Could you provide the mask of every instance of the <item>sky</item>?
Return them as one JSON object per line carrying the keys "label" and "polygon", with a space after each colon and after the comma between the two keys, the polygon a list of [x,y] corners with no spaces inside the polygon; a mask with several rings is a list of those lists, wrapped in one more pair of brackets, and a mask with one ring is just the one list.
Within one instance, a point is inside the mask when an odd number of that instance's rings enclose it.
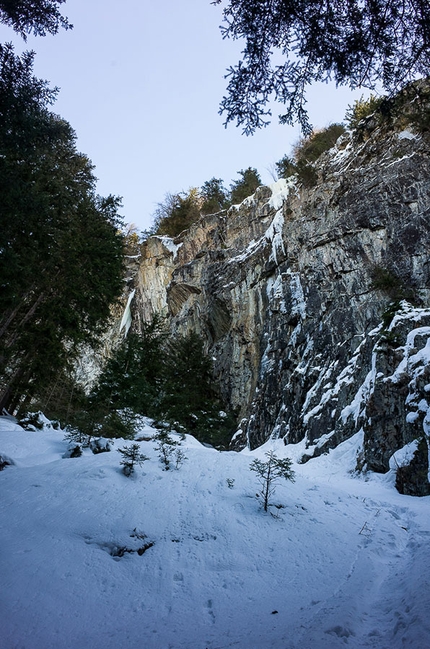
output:
{"label": "sky", "polygon": [[[271,183],[275,163],[288,153],[300,136],[299,127],[278,126],[276,114],[270,126],[247,138],[233,123],[226,129],[218,111],[227,83],[224,76],[228,67],[237,63],[243,43],[223,40],[219,28],[222,21],[222,9],[206,0],[161,0],[154,2],[142,0],[68,0],[62,7],[62,12],[74,26],[73,30],[62,30],[55,36],[29,37],[26,43],[9,28],[0,26],[0,42],[13,41],[18,52],[32,48],[36,53],[34,73],[61,89],[52,110],[65,118],[77,132],[77,147],[92,160],[98,180],[97,190],[102,195],[114,194],[123,198],[122,214],[127,223],[134,223],[141,230],[150,227],[155,209],[168,193],[186,191],[214,177],[223,179],[226,186],[238,178],[238,172],[250,166],[258,169],[264,183]],[[319,84],[310,90],[308,97],[310,118],[316,128],[343,119],[347,107],[364,92]]]}

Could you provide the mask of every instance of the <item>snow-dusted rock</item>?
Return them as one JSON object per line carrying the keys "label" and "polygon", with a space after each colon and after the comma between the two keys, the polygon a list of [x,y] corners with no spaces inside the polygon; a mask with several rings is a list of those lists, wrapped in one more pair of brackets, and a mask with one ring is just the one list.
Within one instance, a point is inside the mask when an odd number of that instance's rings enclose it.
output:
{"label": "snow-dusted rock", "polygon": [[[430,307],[428,252],[430,245],[430,142],[428,133],[420,132],[403,117],[390,129],[375,129],[359,142],[352,133],[342,136],[334,148],[322,155],[315,167],[319,182],[313,187],[303,187],[297,177],[278,181],[270,187],[261,187],[241,204],[218,214],[203,217],[173,241],[161,236],[147,239],[133,288],[136,292],[132,304],[135,329],[157,311],[167,315],[173,335],[194,330],[202,334],[212,357],[223,396],[241,424],[233,448],[257,447],[271,437],[282,437],[287,444],[306,440],[304,459],[327,451],[364,428],[363,464],[377,471],[387,472],[391,455],[418,434],[427,440],[430,416],[406,403],[415,374],[398,372],[396,380],[390,378],[403,357],[393,342],[397,335],[402,346],[415,325],[414,318],[403,314],[403,324],[391,328],[387,337],[387,310],[393,298],[406,297],[422,309]],[[378,269],[398,279],[398,287],[385,290],[373,282]]]}

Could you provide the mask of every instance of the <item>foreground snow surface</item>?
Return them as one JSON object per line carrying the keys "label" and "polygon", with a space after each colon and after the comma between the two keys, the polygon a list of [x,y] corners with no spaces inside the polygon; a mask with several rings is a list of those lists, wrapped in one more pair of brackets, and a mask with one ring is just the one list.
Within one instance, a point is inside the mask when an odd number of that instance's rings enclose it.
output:
{"label": "foreground snow surface", "polygon": [[[26,432],[4,418],[0,418],[0,451],[16,462],[0,473],[0,599],[1,621],[0,643],[1,649],[275,649],[398,648],[428,649],[430,645],[430,498],[413,499],[396,493],[392,475],[356,478],[350,473],[360,439],[356,436],[328,455],[294,467],[297,481],[280,483],[273,498],[275,516],[260,510],[256,477],[248,468],[252,459],[272,448],[279,456],[296,456],[301,449],[275,441],[254,452],[220,452],[204,447],[189,436],[182,445],[188,459],[179,470],[163,471],[152,441],[140,441],[141,451],[151,458],[130,479],[121,474],[117,449],[126,443],[117,439],[112,452],[95,455],[88,451],[80,458],[62,459],[66,446],[61,431]],[[119,547],[133,550],[154,543],[142,553],[126,552],[117,557]],[[235,481],[230,489],[227,478]]]}

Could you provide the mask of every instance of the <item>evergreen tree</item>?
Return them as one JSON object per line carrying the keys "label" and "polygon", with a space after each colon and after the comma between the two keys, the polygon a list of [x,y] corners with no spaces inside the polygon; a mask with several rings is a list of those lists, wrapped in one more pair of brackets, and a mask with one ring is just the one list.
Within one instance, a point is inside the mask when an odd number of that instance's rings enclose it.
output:
{"label": "evergreen tree", "polygon": [[190,429],[195,427],[196,413],[204,409],[213,394],[212,383],[212,369],[210,360],[205,353],[202,338],[192,331],[188,336],[172,338],[168,343],[164,371],[164,411],[169,421],[176,420]]}
{"label": "evergreen tree", "polygon": [[168,342],[164,366],[163,387],[162,398],[160,404],[160,417],[171,424],[179,432],[188,432],[201,441],[214,445],[218,448],[224,448],[228,447],[234,425],[234,418],[223,411],[213,376],[212,362],[205,352],[202,338],[194,332],[182,337],[176,337]]}
{"label": "evergreen tree", "polygon": [[164,202],[158,204],[157,208],[154,215],[154,234],[175,237],[199,219],[201,214],[202,200],[197,188],[191,188],[187,193],[183,192],[176,194],[166,194]]}
{"label": "evergreen tree", "polygon": [[121,449],[118,449],[118,452],[122,454],[122,459],[120,463],[123,467],[123,472],[125,476],[130,477],[134,473],[136,465],[140,466],[146,461],[150,459],[140,452],[139,444],[135,443],[130,446],[127,446]]}
{"label": "evergreen tree", "polygon": [[150,323],[142,323],[141,333],[130,332],[109,360],[99,378],[90,398],[91,407],[100,407],[107,412],[128,408],[137,413],[147,416],[155,416],[157,410],[162,377],[163,359],[163,345],[165,338],[163,322],[159,316],[155,316]]}
{"label": "evergreen tree", "polygon": [[187,459],[184,453],[180,447],[180,442],[174,439],[164,430],[160,430],[154,437],[157,443],[155,450],[159,452],[159,458],[164,470],[170,470],[173,462],[176,469],[178,469],[185,459]]}
{"label": "evergreen tree", "polygon": [[430,69],[430,26],[428,2],[421,0],[351,0],[347,2],[300,0],[290,2],[280,0],[216,0],[215,4],[225,4],[224,13],[223,38],[245,39],[242,60],[228,71],[227,96],[221,101],[221,112],[226,113],[226,122],[235,121],[248,134],[269,123],[271,112],[266,106],[272,98],[286,105],[286,112],[280,116],[281,123],[291,124],[298,120],[307,135],[311,132],[306,109],[306,89],[311,83],[332,80],[338,85],[373,88],[379,83],[392,96],[406,83],[420,76],[428,76]]}
{"label": "evergreen tree", "polygon": [[281,478],[294,482],[295,472],[291,469],[292,461],[290,458],[280,459],[272,451],[265,453],[268,461],[263,461],[258,459],[254,459],[250,466],[250,470],[254,471],[257,475],[262,491],[264,512],[267,511],[270,504],[270,498],[274,493],[277,484]]}
{"label": "evergreen tree", "polygon": [[202,185],[200,193],[203,200],[202,211],[203,214],[213,214],[228,208],[230,204],[228,192],[223,185],[223,181],[214,177],[211,180],[207,181]]}
{"label": "evergreen tree", "polygon": [[241,178],[231,184],[231,188],[230,199],[232,204],[238,204],[254,193],[257,188],[262,184],[260,176],[255,168],[248,167],[247,169],[238,172]]}
{"label": "evergreen tree", "polygon": [[275,163],[276,171],[278,178],[283,178],[285,179],[296,173],[296,167],[294,159],[288,155],[284,155],[279,161]]}
{"label": "evergreen tree", "polygon": [[293,157],[285,156],[276,163],[276,169],[279,177],[286,178],[296,173],[299,180],[305,186],[313,186],[317,181],[317,173],[313,165],[323,153],[333,147],[338,139],[345,131],[343,124],[334,123],[323,129],[314,131],[307,137],[302,137],[293,148]]}
{"label": "evergreen tree", "polygon": [[119,234],[118,199],[112,197],[102,198],[95,194],[95,179],[91,162],[76,150],[76,137],[69,124],[46,109],[55,94],[41,81],[32,76],[32,55],[15,56],[11,45],[0,47],[0,192],[2,199],[0,210],[0,406],[13,410],[23,397],[30,398],[38,389],[43,389],[72,358],[81,343],[95,340],[106,323],[111,303],[120,295],[122,288],[123,261],[122,238]]}
{"label": "evergreen tree", "polygon": [[11,27],[25,39],[28,34],[32,33],[35,35],[44,36],[48,33],[52,34],[56,34],[59,28],[71,29],[73,26],[69,24],[68,20],[60,14],[58,5],[64,4],[65,0],[0,0],[0,21]]}

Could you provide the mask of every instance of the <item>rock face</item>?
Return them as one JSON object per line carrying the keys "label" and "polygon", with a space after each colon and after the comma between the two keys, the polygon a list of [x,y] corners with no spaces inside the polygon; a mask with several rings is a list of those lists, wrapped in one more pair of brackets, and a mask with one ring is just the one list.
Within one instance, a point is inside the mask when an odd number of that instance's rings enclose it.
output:
{"label": "rock face", "polygon": [[232,442],[232,448],[257,447],[273,435],[293,444],[305,439],[307,449],[303,461],[324,452],[356,433],[364,435],[362,453],[358,459],[359,467],[386,472],[394,452],[419,438],[415,461],[422,478],[403,478],[402,491],[428,493],[428,436],[430,432],[430,136],[403,126],[374,130],[364,142],[356,142],[350,133],[341,137],[334,148],[322,155],[316,166],[318,183],[306,188],[294,177],[258,189],[255,194],[227,212],[205,217],[173,241],[165,237],[152,237],[146,241],[135,285],[134,316],[137,328],[140,319],[149,320],[154,313],[166,313],[173,334],[195,330],[205,337],[224,398],[238,418],[238,430]]}

